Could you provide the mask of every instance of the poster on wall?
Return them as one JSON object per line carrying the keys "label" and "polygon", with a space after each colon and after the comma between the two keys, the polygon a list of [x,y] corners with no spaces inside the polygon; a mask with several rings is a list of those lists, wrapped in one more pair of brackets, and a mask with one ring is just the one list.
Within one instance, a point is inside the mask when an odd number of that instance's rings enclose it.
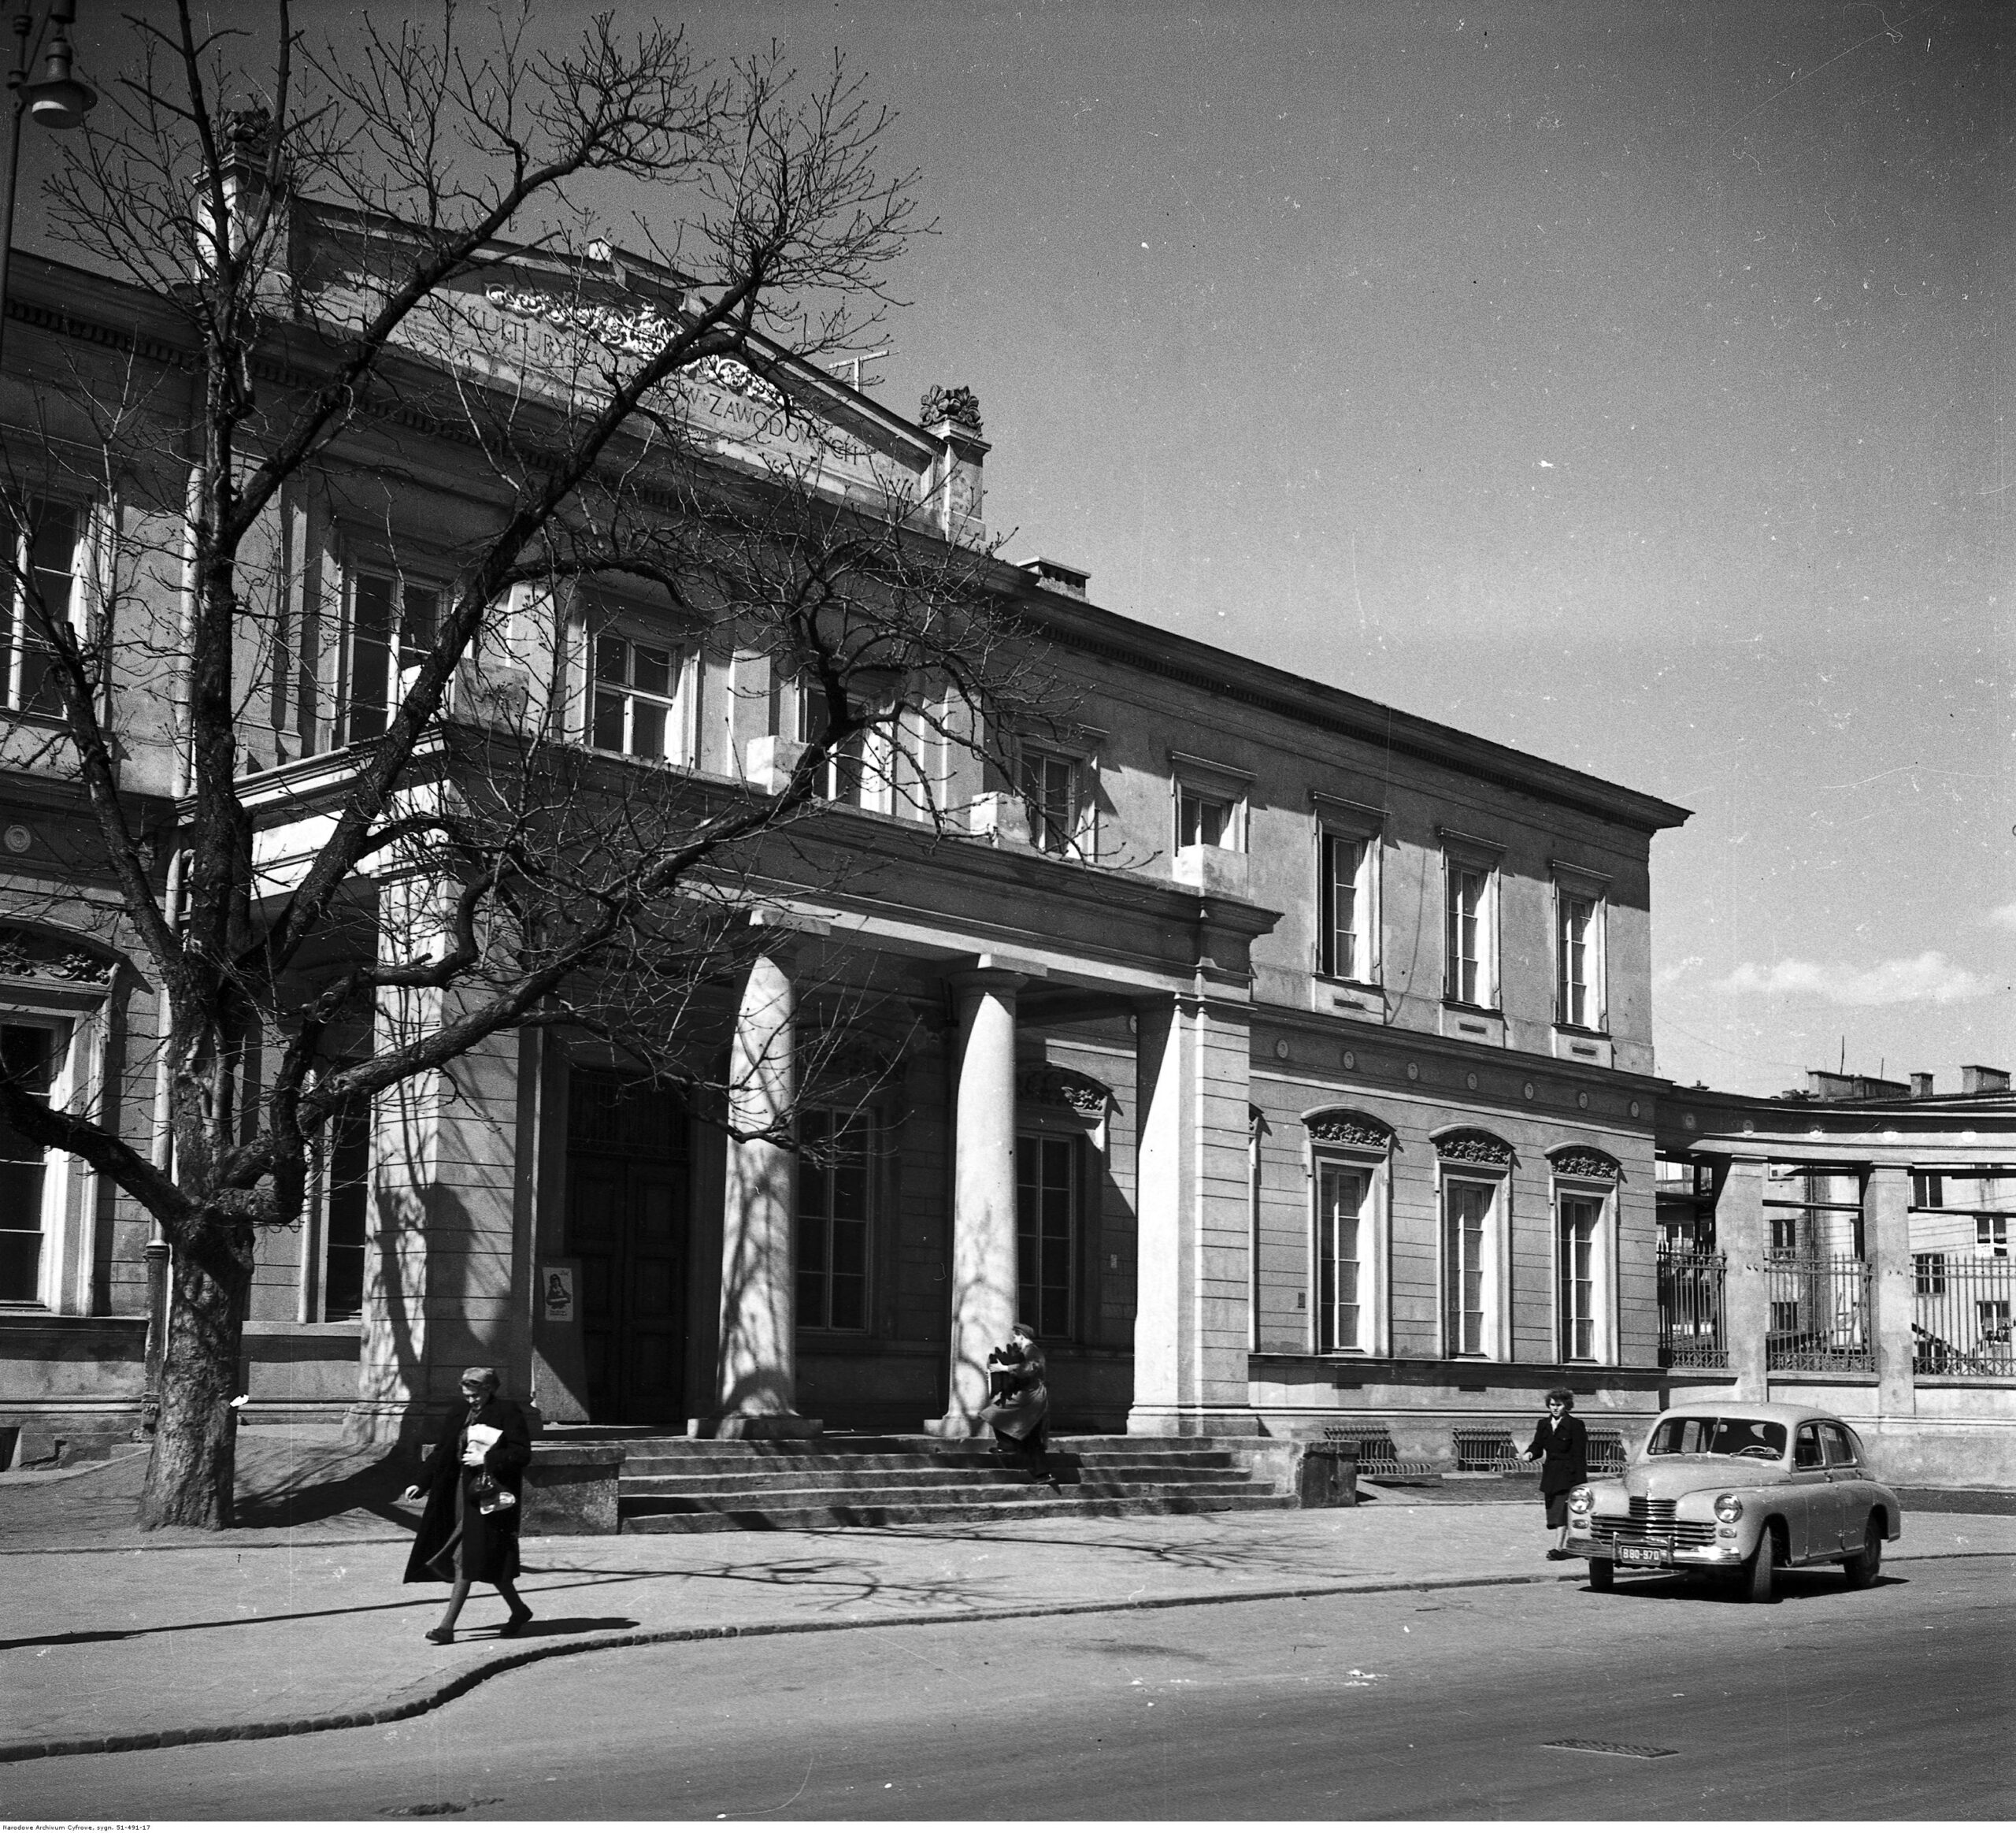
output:
{"label": "poster on wall", "polygon": [[540,1315],[545,1323],[573,1323],[576,1319],[576,1264],[572,1261],[542,1263],[539,1269]]}

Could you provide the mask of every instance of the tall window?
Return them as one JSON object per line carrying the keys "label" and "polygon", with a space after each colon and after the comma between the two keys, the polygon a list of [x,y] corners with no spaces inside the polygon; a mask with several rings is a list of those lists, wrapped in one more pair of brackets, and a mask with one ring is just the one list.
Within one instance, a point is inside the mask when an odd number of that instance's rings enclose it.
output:
{"label": "tall window", "polygon": [[1487,867],[1451,859],[1447,870],[1447,904],[1446,926],[1447,996],[1458,1003],[1477,1006],[1493,1003],[1489,898],[1491,874]]}
{"label": "tall window", "polygon": [[345,1321],[361,1317],[367,1254],[371,1126],[369,1097],[355,1095],[343,1102],[328,1122],[323,1197],[324,1263],[321,1313],[325,1321]]}
{"label": "tall window", "polygon": [[1488,1294],[1486,1282],[1488,1237],[1496,1195],[1495,1186],[1451,1179],[1443,1186],[1447,1352],[1458,1356],[1487,1354]]}
{"label": "tall window", "polygon": [[1981,1216],[1975,1219],[1977,1248],[1984,1257],[2003,1259],[2009,1258],[2008,1222],[2004,1216]]}
{"label": "tall window", "polygon": [[361,572],[354,581],[347,677],[346,739],[352,743],[380,737],[387,728],[391,711],[403,692],[410,670],[417,668],[438,636],[440,594],[432,588],[398,582],[388,577]]}
{"label": "tall window", "polygon": [[1371,902],[1365,881],[1372,845],[1366,840],[1325,833],[1321,838],[1319,971],[1332,978],[1362,981],[1373,978],[1372,952],[1368,932]]}
{"label": "tall window", "polygon": [[669,646],[633,640],[622,635],[603,633],[595,637],[591,742],[595,749],[653,761],[676,758],[680,737],[676,714],[682,668],[680,653]]}
{"label": "tall window", "polygon": [[1043,851],[1062,857],[1076,850],[1078,831],[1077,766],[1071,759],[1038,751],[1025,751],[1021,758],[1022,794],[1028,811],[1032,840]]}
{"label": "tall window", "polygon": [[1558,1200],[1559,1234],[1558,1252],[1560,1354],[1562,1360],[1588,1360],[1597,1358],[1596,1277],[1603,1203],[1594,1197],[1563,1195]]}
{"label": "tall window", "polygon": [[[818,792],[826,800],[852,807],[869,807],[876,806],[885,786],[887,771],[876,770],[872,760],[876,750],[873,729],[864,726],[847,736],[831,751],[821,776]],[[801,681],[797,695],[798,741],[807,744],[818,743],[829,730],[830,721],[825,693],[815,682]]]}
{"label": "tall window", "polygon": [[1071,1334],[1077,1224],[1077,1151],[1072,1138],[1025,1134],[1017,1141],[1018,1312],[1043,1337],[1068,1338]]}
{"label": "tall window", "polygon": [[800,1328],[865,1330],[868,1322],[869,1237],[871,1217],[873,1127],[865,1115],[813,1109],[800,1112],[800,1149],[797,1178],[797,1323]]}
{"label": "tall window", "polygon": [[74,593],[76,558],[80,518],[76,510],[42,505],[32,509],[32,527],[0,536],[14,540],[13,577],[0,585],[0,703],[10,710],[54,716],[61,713],[62,705],[54,674],[54,659],[46,642],[37,635],[32,614],[17,587],[24,579],[30,596],[49,617],[61,623],[71,621]]}
{"label": "tall window", "polygon": [[1563,890],[1558,900],[1557,952],[1558,1016],[1562,1023],[1581,1027],[1589,1027],[1594,1023],[1594,1007],[1591,993],[1594,957],[1595,900]]}
{"label": "tall window", "polygon": [[1367,1168],[1319,1162],[1317,1184],[1317,1347],[1320,1352],[1356,1350],[1365,1348],[1362,1297],[1372,1176]]}
{"label": "tall window", "polygon": [[[44,1193],[48,1173],[47,1153],[0,1119],[0,1304],[31,1304],[40,1302],[44,1222]],[[46,1098],[51,1091],[58,1056],[59,1035],[54,1029],[35,1024],[0,1023],[0,1074],[28,1093]]]}

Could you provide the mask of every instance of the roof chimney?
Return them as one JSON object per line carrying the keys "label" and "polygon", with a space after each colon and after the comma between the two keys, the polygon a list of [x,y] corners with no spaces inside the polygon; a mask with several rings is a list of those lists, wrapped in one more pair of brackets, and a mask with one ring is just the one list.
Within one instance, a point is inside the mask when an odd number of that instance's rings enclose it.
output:
{"label": "roof chimney", "polygon": [[1934,1093],[1934,1077],[1931,1073],[1914,1072],[1910,1076],[1912,1099],[1929,1099]]}
{"label": "roof chimney", "polygon": [[1962,1093],[1966,1095],[2007,1093],[2010,1085],[2010,1073],[2003,1070],[1978,1065],[1962,1065],[1961,1069]]}
{"label": "roof chimney", "polygon": [[1021,569],[1032,574],[1040,585],[1054,591],[1081,599],[1088,598],[1089,572],[1037,555],[1017,563]]}

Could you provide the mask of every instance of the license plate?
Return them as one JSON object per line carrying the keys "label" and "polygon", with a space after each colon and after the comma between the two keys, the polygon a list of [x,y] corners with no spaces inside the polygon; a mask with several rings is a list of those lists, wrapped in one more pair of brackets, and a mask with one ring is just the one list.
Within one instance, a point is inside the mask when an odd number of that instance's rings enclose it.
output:
{"label": "license plate", "polygon": [[1619,1563],[1651,1565],[1664,1565],[1670,1563],[1670,1553],[1669,1549],[1657,1547],[1628,1546],[1621,1545],[1615,1549],[1615,1557]]}

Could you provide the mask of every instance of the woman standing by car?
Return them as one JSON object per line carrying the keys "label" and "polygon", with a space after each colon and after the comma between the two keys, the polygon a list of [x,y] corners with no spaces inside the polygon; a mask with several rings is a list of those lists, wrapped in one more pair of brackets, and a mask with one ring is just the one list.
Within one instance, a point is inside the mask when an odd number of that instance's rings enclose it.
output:
{"label": "woman standing by car", "polygon": [[1573,1394],[1566,1388],[1555,1388],[1547,1395],[1547,1416],[1539,1422],[1529,1447],[1520,1455],[1523,1462],[1541,1461],[1541,1489],[1547,1527],[1558,1531],[1556,1545],[1547,1552],[1549,1560],[1567,1559],[1568,1505],[1569,1493],[1587,1482],[1587,1431],[1584,1423],[1573,1415]]}

